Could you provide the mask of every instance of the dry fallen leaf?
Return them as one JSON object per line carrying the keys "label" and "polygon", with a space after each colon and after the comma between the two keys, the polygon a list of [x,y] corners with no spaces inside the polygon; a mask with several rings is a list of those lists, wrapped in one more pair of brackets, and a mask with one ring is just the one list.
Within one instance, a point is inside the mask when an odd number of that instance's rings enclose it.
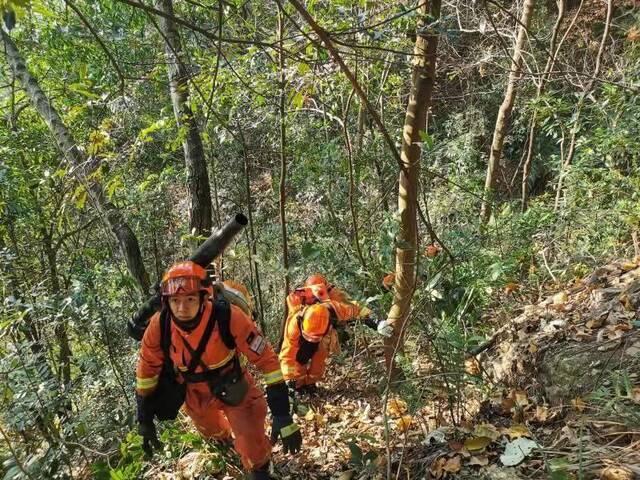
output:
{"label": "dry fallen leaf", "polygon": [[526,391],[522,390],[517,390],[513,392],[513,397],[515,401],[515,404],[520,407],[525,407],[529,405],[529,402],[528,397]]}
{"label": "dry fallen leaf", "polygon": [[584,411],[586,407],[586,403],[579,397],[576,398],[571,400],[571,403],[574,408],[575,409],[580,412]]}
{"label": "dry fallen leaf", "polygon": [[608,467],[601,471],[600,480],[634,480],[635,476],[633,472],[626,467],[618,466],[612,466]]}
{"label": "dry fallen leaf", "polygon": [[528,428],[524,425],[520,424],[516,424],[507,429],[505,433],[512,439],[515,439],[523,437],[531,437],[531,433]]}
{"label": "dry fallen leaf", "polygon": [[[621,265],[621,269],[625,272],[627,272],[636,268],[637,268],[638,265],[636,263],[626,261],[628,262],[623,262]],[[640,31],[638,31],[639,36],[640,35]]]}
{"label": "dry fallen leaf", "polygon": [[513,408],[515,404],[515,400],[511,397],[508,397],[501,400],[500,406],[503,414],[509,414]]}
{"label": "dry fallen leaf", "polygon": [[488,465],[489,461],[488,457],[484,455],[480,456],[472,456],[469,461],[467,465],[474,466],[484,466]]}
{"label": "dry fallen leaf", "polygon": [[538,421],[539,422],[543,423],[547,421],[549,414],[548,409],[546,405],[542,405],[544,406],[536,406],[536,411],[534,417],[534,419]]}
{"label": "dry fallen leaf", "polygon": [[460,471],[461,467],[461,458],[458,456],[454,456],[454,457],[447,460],[443,467],[443,470],[450,473],[456,473]]}
{"label": "dry fallen leaf", "polygon": [[316,414],[314,410],[311,408],[309,408],[309,409],[304,416],[305,420],[310,421],[314,420]]}
{"label": "dry fallen leaf", "polygon": [[405,432],[409,429],[411,425],[413,420],[411,415],[404,415],[396,421],[396,425],[399,430],[403,432]]}
{"label": "dry fallen leaf", "polygon": [[528,349],[530,353],[535,354],[539,349],[539,348],[536,343],[532,342],[531,342]]}
{"label": "dry fallen leaf", "polygon": [[640,30],[637,26],[633,26],[630,30],[627,35],[627,40],[631,42],[639,41],[640,39]]}
{"label": "dry fallen leaf", "polygon": [[476,437],[487,437],[494,441],[500,437],[500,432],[495,426],[491,424],[486,423],[482,424],[476,426],[473,433]]}
{"label": "dry fallen leaf", "polygon": [[444,474],[444,466],[448,460],[444,457],[440,457],[434,461],[431,465],[429,469],[430,473],[434,479],[441,479]]}
{"label": "dry fallen leaf", "polygon": [[540,448],[538,444],[535,442],[526,438],[520,438],[506,444],[504,454],[500,456],[501,463],[505,466],[515,466],[522,462],[531,452],[535,448]]}
{"label": "dry fallen leaf", "polygon": [[388,414],[392,416],[399,417],[403,415],[407,412],[408,408],[407,403],[399,397],[395,397],[397,398],[392,398],[388,400],[387,406],[387,410]]}
{"label": "dry fallen leaf", "polygon": [[594,329],[599,328],[603,325],[606,319],[606,315],[598,318],[592,319],[586,322],[586,327],[590,329]]}
{"label": "dry fallen leaf", "polygon": [[632,390],[631,395],[631,399],[636,403],[640,404],[640,387],[636,387]]}
{"label": "dry fallen leaf", "polygon": [[465,360],[465,371],[470,375],[479,375],[481,371],[480,364],[476,357],[470,357]]}
{"label": "dry fallen leaf", "polygon": [[518,291],[520,287],[517,283],[510,282],[509,284],[508,282],[504,289],[504,293],[507,294],[513,293]]}
{"label": "dry fallen leaf", "polygon": [[561,291],[553,296],[553,304],[556,305],[564,305],[568,300],[568,295],[565,291]]}
{"label": "dry fallen leaf", "polygon": [[481,451],[485,449],[488,445],[492,443],[492,439],[483,435],[482,437],[472,437],[465,440],[464,445],[467,450],[471,452],[474,451]]}

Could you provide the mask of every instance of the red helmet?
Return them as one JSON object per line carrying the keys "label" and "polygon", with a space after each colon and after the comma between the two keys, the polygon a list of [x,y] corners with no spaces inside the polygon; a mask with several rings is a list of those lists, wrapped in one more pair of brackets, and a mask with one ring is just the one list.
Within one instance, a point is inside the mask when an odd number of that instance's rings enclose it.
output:
{"label": "red helmet", "polygon": [[180,295],[185,295],[209,291],[208,284],[208,275],[205,269],[199,265],[191,261],[185,261],[173,265],[165,274],[162,280],[161,287],[161,292],[163,296]]}
{"label": "red helmet", "polygon": [[319,285],[328,286],[328,283],[325,277],[320,274],[316,273],[311,275],[307,278],[305,282],[305,286]]}

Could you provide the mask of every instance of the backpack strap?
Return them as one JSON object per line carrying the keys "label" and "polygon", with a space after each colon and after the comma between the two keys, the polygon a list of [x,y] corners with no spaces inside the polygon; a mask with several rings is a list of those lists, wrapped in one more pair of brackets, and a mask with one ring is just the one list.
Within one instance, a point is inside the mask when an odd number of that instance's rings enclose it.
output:
{"label": "backpack strap", "polygon": [[201,357],[212,335],[216,322],[219,328],[221,337],[226,347],[230,350],[236,349],[235,341],[230,330],[230,304],[224,297],[218,296],[213,303],[213,307],[206,327],[201,338],[197,348],[194,350],[192,346],[181,336],[184,345],[191,355],[191,359],[187,368],[187,374],[193,375],[198,365],[202,366],[203,371],[207,371],[207,367],[202,360]]}
{"label": "backpack strap", "polygon": [[170,371],[174,370],[173,362],[171,360],[170,354],[171,338],[171,334],[169,308],[167,307],[161,310],[159,322],[160,324],[161,346],[163,353],[163,361],[165,365]]}
{"label": "backpack strap", "polygon": [[214,305],[214,310],[218,325],[222,341],[228,349],[232,350],[236,348],[236,343],[231,331],[230,325],[231,321],[231,307],[230,302],[221,295],[219,295],[215,298]]}
{"label": "backpack strap", "polygon": [[193,373],[198,365],[199,363],[206,371],[206,366],[202,363],[201,357],[211,337],[216,321],[216,309],[213,308],[210,315],[204,332],[197,347],[194,351],[187,341],[181,336],[183,342],[185,346],[189,351],[192,356],[186,372]]}

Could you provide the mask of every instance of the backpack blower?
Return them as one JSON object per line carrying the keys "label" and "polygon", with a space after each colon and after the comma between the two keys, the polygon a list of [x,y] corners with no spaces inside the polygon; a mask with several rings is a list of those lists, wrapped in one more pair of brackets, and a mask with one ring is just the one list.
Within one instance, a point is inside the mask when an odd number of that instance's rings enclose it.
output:
{"label": "backpack blower", "polygon": [[[245,215],[238,213],[217,231],[204,241],[188,259],[205,268],[217,257],[221,254],[231,241],[247,224],[248,220]],[[130,337],[136,340],[140,341],[152,316],[161,309],[161,294],[158,292],[146,301],[137,312],[132,316],[127,325],[127,332]]]}

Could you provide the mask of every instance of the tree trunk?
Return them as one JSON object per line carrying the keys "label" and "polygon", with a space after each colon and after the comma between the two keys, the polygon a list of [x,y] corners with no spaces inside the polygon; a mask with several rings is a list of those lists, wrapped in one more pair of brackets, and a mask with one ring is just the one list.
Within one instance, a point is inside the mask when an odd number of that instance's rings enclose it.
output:
{"label": "tree trunk", "polygon": [[[560,27],[564,16],[566,0],[557,0],[558,14],[552,33],[549,51],[551,55],[548,57],[546,65],[538,85],[536,93],[536,101],[540,98],[545,89],[547,81],[554,66],[559,49],[559,45],[556,49],[556,43]],[[522,195],[521,204],[521,208],[524,213],[527,209],[529,196],[529,176],[531,168],[534,141],[535,139],[537,119],[537,109],[534,109],[531,118],[529,128],[527,150],[526,159],[523,168],[523,172],[521,186]]]}
{"label": "tree trunk", "polygon": [[207,168],[202,141],[196,119],[189,105],[189,89],[188,80],[189,74],[183,60],[183,55],[180,37],[174,22],[170,17],[174,16],[172,0],[159,0],[156,7],[168,15],[160,18],[160,26],[165,42],[165,50],[170,88],[171,99],[176,120],[179,130],[184,130],[184,138],[182,143],[187,171],[187,179],[190,205],[189,210],[190,232],[207,237],[211,234],[212,224],[212,203]]}
{"label": "tree trunk", "polygon": [[394,355],[397,350],[402,348],[403,333],[408,323],[410,307],[416,284],[416,264],[418,243],[417,220],[416,210],[420,170],[421,138],[420,133],[426,131],[426,120],[435,81],[436,54],[438,41],[437,31],[427,26],[429,22],[437,21],[440,16],[441,0],[421,0],[419,10],[412,76],[412,85],[403,128],[401,157],[404,167],[400,172],[399,180],[398,211],[400,219],[400,227],[396,252],[396,277],[393,304],[388,315],[388,319],[394,327],[394,335],[385,344],[385,358],[388,370],[392,368]]}
{"label": "tree trunk", "polygon": [[593,88],[596,80],[600,72],[602,59],[606,42],[610,30],[613,8],[613,0],[608,0],[607,5],[607,12],[604,29],[596,59],[593,76],[581,94],[578,100],[575,113],[573,123],[570,130],[571,134],[569,146],[566,157],[561,165],[559,174],[554,207],[554,211],[558,210],[562,194],[563,182],[567,169],[571,165],[575,152],[577,133],[580,129],[581,113],[585,100]]}
{"label": "tree trunk", "polygon": [[251,173],[246,142],[244,133],[240,127],[237,128],[242,144],[242,148],[244,164],[245,182],[247,213],[249,228],[249,259],[250,263],[253,267],[255,278],[259,324],[264,333],[266,330],[264,320],[264,311],[259,269],[259,265],[256,260],[257,254],[257,244],[254,227],[253,216],[253,201],[251,193],[250,180]]}
{"label": "tree trunk", "polygon": [[[72,354],[67,329],[67,323],[65,317],[55,320],[55,334],[59,344],[59,360],[61,376],[61,383],[65,389],[69,387],[71,383],[71,358]],[[57,304],[60,297],[60,285],[58,277],[57,264],[57,252],[53,244],[52,236],[43,228],[43,247],[47,260],[51,285],[51,292]]]}
{"label": "tree trunk", "polygon": [[357,257],[364,271],[368,269],[360,246],[359,233],[356,204],[355,205],[356,188],[354,176],[354,163],[352,143],[348,128],[348,120],[351,101],[355,93],[355,89],[354,88],[348,98],[343,115],[343,120],[342,125],[346,151],[347,155],[349,174],[348,172],[349,184],[348,197],[352,223],[353,241]]}
{"label": "tree trunk", "polygon": [[525,0],[519,24],[517,37],[514,47],[511,66],[504,98],[498,112],[493,136],[486,178],[480,216],[482,222],[486,223],[491,215],[491,207],[503,150],[504,139],[507,133],[508,123],[516,97],[517,89],[517,83],[521,75],[522,63],[522,51],[532,16],[535,0]]}
{"label": "tree trunk", "polygon": [[[282,242],[282,264],[284,271],[284,296],[286,297],[289,293],[290,285],[289,268],[288,239],[286,217],[286,184],[287,168],[286,145],[286,111],[285,107],[286,93],[285,59],[283,49],[284,17],[282,9],[279,5],[278,14],[278,30],[280,83],[279,108],[280,130],[280,169],[279,192],[279,218],[281,230]],[[280,350],[284,335],[284,331],[288,314],[287,304],[284,301],[284,308],[280,328],[278,343],[278,351]]]}
{"label": "tree trunk", "polygon": [[78,148],[68,129],[46,95],[40,87],[37,81],[29,72],[24,61],[11,37],[0,27],[0,32],[7,60],[15,76],[21,83],[31,103],[38,112],[47,125],[55,140],[59,149],[72,167],[78,180],[86,189],[94,205],[99,211],[102,219],[118,241],[121,252],[124,257],[130,274],[137,282],[142,293],[146,295],[149,290],[149,282],[142,258],[138,241],[134,233],[125,220],[121,213],[112,203],[107,200],[101,185],[88,178],[87,160]]}

